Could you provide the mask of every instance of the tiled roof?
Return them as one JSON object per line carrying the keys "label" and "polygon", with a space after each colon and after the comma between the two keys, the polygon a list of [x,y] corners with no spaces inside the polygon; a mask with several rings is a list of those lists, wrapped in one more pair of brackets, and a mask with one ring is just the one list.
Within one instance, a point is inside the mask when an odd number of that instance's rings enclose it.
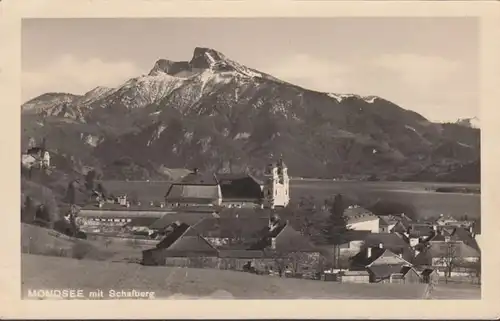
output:
{"label": "tiled roof", "polygon": [[232,199],[263,199],[263,193],[261,187],[262,183],[250,175],[242,175],[236,178],[234,177],[229,178],[226,176],[219,177],[221,187],[222,195],[225,200]]}
{"label": "tiled roof", "polygon": [[367,266],[373,262],[383,254],[386,250],[387,249],[377,248],[371,248],[371,254],[368,258],[368,250],[367,248],[363,248],[360,252],[351,258],[351,265],[356,268],[363,268]]}
{"label": "tiled roof", "polygon": [[206,173],[202,174],[196,173],[192,173],[187,175],[179,182],[174,184],[177,185],[206,185],[211,186],[220,184],[219,183],[217,177],[212,173]]}
{"label": "tiled roof", "polygon": [[268,209],[252,208],[236,208],[222,208],[218,213],[221,218],[227,217],[230,218],[257,218],[257,217],[262,218],[268,218],[272,215],[272,210]]}
{"label": "tiled roof", "polygon": [[480,251],[479,247],[476,240],[473,238],[469,231],[463,228],[456,228],[453,233],[451,239],[454,240],[461,241],[465,244],[471,247],[477,251]]}
{"label": "tiled roof", "polygon": [[240,218],[222,217],[220,218],[207,218],[202,220],[195,225],[194,225],[192,230],[188,231],[188,233],[196,233],[204,237],[229,238],[237,237],[246,238],[260,238],[265,231],[267,231],[268,227],[269,218],[260,217],[258,218]]}
{"label": "tiled roof", "polygon": [[372,234],[371,231],[357,230],[348,230],[343,236],[343,240],[346,242],[357,241],[361,241],[366,239],[369,234]]}
{"label": "tiled roof", "polygon": [[189,231],[193,228],[188,228],[186,232],[180,237],[169,247],[168,246],[168,251],[172,251],[181,252],[183,251],[188,252],[210,252],[217,253],[217,250],[208,242],[206,240],[195,233],[194,235],[188,235]]}
{"label": "tiled roof", "polygon": [[305,237],[295,230],[288,224],[278,233],[275,239],[276,247],[276,251],[283,252],[316,252],[317,248]]}
{"label": "tiled roof", "polygon": [[432,258],[443,258],[452,256],[455,257],[480,257],[480,252],[473,248],[461,242],[436,242],[432,243],[415,257],[415,264],[422,265],[432,265]]}
{"label": "tiled roof", "polygon": [[222,196],[218,185],[191,185],[173,184],[170,188],[166,196],[166,201],[171,202],[182,201],[180,202],[192,201],[196,202],[213,201],[222,198]]}
{"label": "tiled roof", "polygon": [[348,224],[353,224],[361,222],[370,221],[379,219],[379,217],[375,215],[370,211],[362,207],[356,206],[352,206],[350,207],[346,208],[343,214],[346,218]]}
{"label": "tiled roof", "polygon": [[402,254],[404,259],[408,261],[413,257],[413,253],[410,246],[403,238],[396,234],[392,233],[370,233],[365,237],[363,246],[366,247],[378,248],[382,243],[384,251],[386,249],[396,254]]}
{"label": "tiled roof", "polygon": [[394,225],[398,222],[396,220],[392,219],[388,216],[382,215],[379,216],[380,220],[380,226],[385,226]]}
{"label": "tiled roof", "polygon": [[264,184],[263,183],[263,180],[251,174],[247,173],[228,174],[224,173],[217,173],[216,176],[219,182],[222,184],[234,181],[239,180],[247,179],[248,178],[252,180],[256,183],[260,185]]}
{"label": "tiled roof", "polygon": [[404,267],[402,264],[395,264],[393,265],[377,265],[371,266],[368,268],[369,270],[376,278],[383,279],[389,278],[392,274],[398,273],[402,273],[404,276],[411,268]]}
{"label": "tiled roof", "polygon": [[410,226],[409,233],[410,237],[429,237],[434,235],[434,233],[433,226],[428,224],[413,224]]}
{"label": "tiled roof", "polygon": [[398,249],[409,248],[409,244],[404,241],[400,236],[394,233],[369,233],[364,240],[365,242],[365,246],[378,247],[382,243],[384,248],[387,248],[391,250]]}
{"label": "tiled roof", "polygon": [[155,247],[159,249],[168,248],[176,241],[186,232],[189,227],[189,225],[185,224],[181,224],[178,226],[161,240]]}
{"label": "tiled roof", "polygon": [[152,229],[165,229],[173,223],[177,222],[184,223],[190,225],[194,225],[206,218],[213,217],[213,214],[209,212],[178,212],[180,213],[166,214],[149,226]]}

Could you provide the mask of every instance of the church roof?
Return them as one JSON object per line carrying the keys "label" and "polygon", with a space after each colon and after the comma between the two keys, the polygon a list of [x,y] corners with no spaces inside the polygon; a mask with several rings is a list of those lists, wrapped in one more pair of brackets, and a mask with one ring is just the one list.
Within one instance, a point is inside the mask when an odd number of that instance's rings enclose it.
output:
{"label": "church roof", "polygon": [[212,173],[206,173],[202,174],[196,173],[192,173],[187,175],[179,182],[178,183],[174,183],[174,185],[217,185],[220,183],[219,182],[216,176]]}
{"label": "church roof", "polygon": [[203,203],[207,201],[213,201],[218,199],[222,197],[220,190],[218,185],[209,185],[173,184],[167,193],[166,198],[167,202],[186,202]]}
{"label": "church roof", "polygon": [[223,199],[227,200],[234,199],[259,199],[263,198],[263,195],[261,187],[263,183],[250,174],[218,174],[218,180],[220,183],[222,194]]}

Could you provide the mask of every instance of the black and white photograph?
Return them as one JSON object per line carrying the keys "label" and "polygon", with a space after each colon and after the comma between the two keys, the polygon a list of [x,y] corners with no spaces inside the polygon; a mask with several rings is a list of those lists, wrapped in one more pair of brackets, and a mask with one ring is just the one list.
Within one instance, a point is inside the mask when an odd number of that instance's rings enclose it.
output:
{"label": "black and white photograph", "polygon": [[[428,7],[406,1],[391,13],[378,4],[353,5],[351,12],[340,4],[273,3],[264,14],[247,4],[233,2],[225,15],[203,2],[200,8],[168,10],[174,4],[131,4],[128,9],[100,1],[73,9],[41,6],[16,11],[18,31],[5,39],[10,49],[0,56],[0,82],[15,99],[4,102],[18,120],[0,120],[14,128],[2,134],[2,148],[19,168],[7,167],[10,196],[4,198],[20,213],[3,235],[17,257],[6,258],[0,269],[18,289],[18,305],[62,314],[64,302],[99,301],[139,311],[143,301],[156,301],[172,315],[210,317],[200,303],[206,301],[212,312],[234,308],[238,317],[258,312],[294,316],[319,316],[319,302],[326,304],[321,316],[358,316],[396,315],[428,317],[455,311],[483,312],[495,286],[494,232],[495,158],[493,115],[484,108],[494,87],[485,74],[495,69],[484,57],[494,57],[486,48],[489,16],[452,2]],[[96,311],[74,307],[66,313]]]}
{"label": "black and white photograph", "polygon": [[339,17],[335,18],[250,18],[26,19],[22,21],[21,196],[22,296],[27,299],[132,299],[192,298],[246,299],[481,299],[480,117],[478,104],[479,20],[473,17],[437,18]]}

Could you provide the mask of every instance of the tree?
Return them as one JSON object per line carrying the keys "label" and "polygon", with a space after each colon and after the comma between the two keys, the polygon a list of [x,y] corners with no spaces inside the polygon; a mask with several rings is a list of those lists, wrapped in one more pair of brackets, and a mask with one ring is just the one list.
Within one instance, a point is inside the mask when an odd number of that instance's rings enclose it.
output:
{"label": "tree", "polygon": [[50,221],[50,214],[47,208],[44,204],[42,204],[37,207],[37,208],[35,216],[35,220],[41,222],[45,223],[49,223]]}
{"label": "tree", "polygon": [[86,188],[88,191],[92,191],[94,189],[96,176],[96,172],[93,170],[92,170],[88,172],[85,178],[85,184]]}
{"label": "tree", "polygon": [[460,254],[460,242],[452,241],[446,241],[441,246],[441,256],[438,258],[436,263],[441,266],[445,268],[445,282],[447,283],[449,278],[450,278],[453,271],[458,267],[463,266],[464,262]]}
{"label": "tree", "polygon": [[323,238],[325,243],[333,245],[333,266],[338,268],[340,257],[340,245],[344,243],[345,239],[345,234],[350,230],[347,225],[347,218],[344,216],[345,204],[343,200],[343,196],[341,194],[337,194],[334,199],[330,206],[330,214],[326,221],[322,230]]}
{"label": "tree", "polygon": [[75,204],[76,202],[76,194],[75,181],[71,181],[68,185],[67,192],[66,191],[65,201],[70,204]]}
{"label": "tree", "polygon": [[21,221],[24,223],[31,223],[33,222],[35,218],[36,212],[37,211],[35,202],[32,198],[32,197],[28,195],[25,200],[24,205],[22,208],[21,215]]}

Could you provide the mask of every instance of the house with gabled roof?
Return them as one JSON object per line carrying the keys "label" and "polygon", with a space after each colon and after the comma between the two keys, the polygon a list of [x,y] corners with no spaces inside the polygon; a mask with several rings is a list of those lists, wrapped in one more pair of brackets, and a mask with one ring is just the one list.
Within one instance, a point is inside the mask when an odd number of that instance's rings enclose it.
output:
{"label": "house with gabled roof", "polygon": [[352,205],[354,206],[350,206],[344,210],[343,214],[346,219],[347,227],[352,230],[358,230],[369,231],[372,233],[378,233],[380,230],[380,218],[367,209],[356,205]]}
{"label": "house with gabled roof", "polygon": [[[268,218],[238,219],[234,218],[228,219],[214,219],[208,218],[192,226],[179,226],[153,249],[143,251],[143,264],[152,265],[174,265],[191,266],[191,261],[202,260],[206,267],[219,268],[226,268],[230,267],[240,269],[250,261],[262,267],[288,261],[290,266],[294,266],[293,271],[309,269],[319,262],[319,252],[307,239],[285,222],[272,221]],[[286,269],[286,264],[280,268]]]}
{"label": "house with gabled roof", "polygon": [[452,275],[458,273],[468,273],[476,270],[476,264],[480,264],[481,253],[476,244],[467,244],[457,236],[446,237],[444,241],[437,237],[426,244],[416,256],[413,263],[417,266],[432,268],[436,269],[441,273],[448,273]]}
{"label": "house with gabled roof", "polygon": [[379,247],[366,247],[351,259],[351,265],[350,270],[366,270],[370,275],[370,282],[375,283],[383,282],[414,283],[420,283],[421,279],[417,271],[414,269],[412,264],[404,259],[402,255],[398,255],[380,245]]}
{"label": "house with gabled roof", "polygon": [[379,224],[380,228],[380,233],[391,233],[393,229],[398,222],[398,220],[392,215],[382,215],[378,217],[380,218],[380,220]]}

